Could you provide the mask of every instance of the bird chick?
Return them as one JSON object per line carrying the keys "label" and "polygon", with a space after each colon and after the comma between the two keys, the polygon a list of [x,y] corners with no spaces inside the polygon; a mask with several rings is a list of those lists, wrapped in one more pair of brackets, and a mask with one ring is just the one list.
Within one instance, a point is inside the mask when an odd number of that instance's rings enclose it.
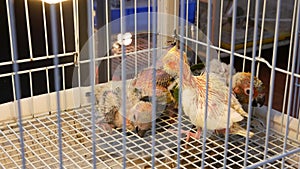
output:
{"label": "bird chick", "polygon": [[[143,70],[141,73],[140,73],[133,79],[126,81],[126,89],[127,93],[126,98],[126,104],[125,108],[126,114],[126,125],[127,129],[131,131],[135,131],[139,136],[143,137],[147,130],[151,130],[152,118],[152,105],[151,100],[153,96],[152,91],[152,74],[153,68]],[[95,93],[99,111],[98,118],[98,123],[103,129],[111,131],[112,128],[118,128],[122,127],[123,122],[122,107],[122,81],[111,81],[103,85],[97,86]],[[157,118],[165,108],[168,103],[172,102],[173,99],[172,96],[166,87],[172,82],[172,77],[162,70],[157,70],[157,80],[156,93],[157,101],[156,112]]]}
{"label": "bird chick", "polygon": [[[249,102],[250,87],[251,77],[251,73],[249,72],[237,72],[237,74],[235,69],[233,69],[232,84],[232,89],[236,96],[236,97],[242,105],[243,107],[247,107]],[[229,86],[230,70],[230,65],[224,63],[217,59],[212,59],[210,62],[210,74],[214,74],[219,76],[220,79],[225,82],[227,86]],[[263,83],[258,77],[254,77],[253,100],[251,101],[253,107],[261,106],[264,104],[265,100],[265,87]],[[191,69],[194,75],[199,75],[205,71],[204,68],[205,65],[202,63],[199,64],[193,65],[192,64]]]}
{"label": "bird chick", "polygon": [[[188,64],[183,63],[183,73],[182,96],[182,104],[184,113],[189,117],[191,121],[197,128],[197,133],[187,133],[187,137],[186,140],[188,141],[190,136],[198,139],[200,136],[201,130],[204,126],[204,119],[206,99],[205,100],[206,84],[206,76],[209,75],[205,72],[198,76],[193,76]],[[224,82],[221,81],[217,75],[211,74],[209,77],[208,94],[207,117],[207,130],[216,130],[223,129],[227,127],[228,106],[228,97],[229,89]],[[180,65],[180,53],[178,49],[174,46],[163,58],[163,69],[168,73],[173,76],[179,77]],[[240,104],[232,93],[231,98],[230,116],[229,127],[233,126],[233,123],[239,122],[243,119],[242,115],[247,117],[247,113],[243,110]]]}
{"label": "bird chick", "polygon": [[[123,122],[122,107],[122,85],[121,81],[111,81],[107,83],[102,85],[96,86],[95,91],[96,102],[97,102],[98,108],[97,123],[105,130],[109,130],[110,132],[112,128],[118,128],[122,127]],[[127,80],[126,82],[127,94],[126,109],[128,109],[134,105],[138,102],[141,96],[139,91],[136,89],[131,87],[132,80]],[[126,113],[126,126],[128,130],[133,131],[134,127],[133,123],[129,120],[130,114]]]}
{"label": "bird chick", "polygon": [[[250,87],[251,77],[251,73],[247,72],[239,72],[233,75],[233,91],[241,104],[247,106],[249,102]],[[253,95],[252,106],[254,106],[255,107],[264,105],[265,99],[265,87],[263,83],[258,77],[254,77],[254,82]]]}
{"label": "bird chick", "polygon": [[156,114],[157,118],[168,106],[174,106],[175,100],[172,95],[168,89],[169,86],[174,83],[174,77],[167,73],[162,69],[158,68],[155,70],[156,74],[156,85],[155,96],[153,94],[153,71],[154,69],[150,67],[143,70],[138,74],[136,76],[133,81],[132,86],[141,92],[140,102],[133,106],[129,111],[132,115],[131,121],[133,121],[136,131],[137,135],[143,136],[147,130],[151,130],[152,120],[152,106],[153,108],[152,101],[153,97],[157,97],[156,98]]}

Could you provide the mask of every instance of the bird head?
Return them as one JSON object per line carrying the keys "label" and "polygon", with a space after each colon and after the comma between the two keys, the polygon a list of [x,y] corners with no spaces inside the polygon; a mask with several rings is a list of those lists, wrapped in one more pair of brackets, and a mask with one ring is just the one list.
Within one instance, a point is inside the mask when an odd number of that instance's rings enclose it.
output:
{"label": "bird head", "polygon": [[[237,72],[233,77],[233,91],[235,94],[237,98],[242,105],[245,105],[249,103],[250,86],[251,78],[251,73],[241,72]],[[262,81],[256,77],[254,77],[254,82],[253,95],[252,106],[254,106],[255,107],[264,105],[265,99],[265,87]]]}
{"label": "bird head", "polygon": [[[133,123],[135,128],[135,132],[141,137],[143,137],[147,131],[151,129],[152,125],[152,120],[156,120],[152,118],[152,104],[149,102],[141,101],[131,108],[129,113],[131,117],[130,118],[130,119]],[[158,104],[157,107],[157,116],[159,115],[158,113],[162,111],[160,106]]]}
{"label": "bird head", "polygon": [[129,114],[131,115],[130,119],[133,123],[135,128],[136,133],[141,137],[143,137],[147,130],[151,129],[152,119],[152,106],[150,102],[146,102],[143,101],[139,102],[130,109],[130,113]]}
{"label": "bird head", "polygon": [[[175,45],[174,47],[172,47],[162,59],[163,66],[163,70],[165,71],[172,76],[177,77],[178,77],[180,70],[180,49],[179,51]],[[183,70],[189,70],[188,61],[187,57],[185,53],[183,53]]]}

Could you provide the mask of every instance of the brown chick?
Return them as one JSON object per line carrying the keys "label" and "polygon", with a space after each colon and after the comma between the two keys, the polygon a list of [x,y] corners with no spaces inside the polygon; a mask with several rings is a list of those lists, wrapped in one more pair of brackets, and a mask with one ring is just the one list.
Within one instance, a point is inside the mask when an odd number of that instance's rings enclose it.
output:
{"label": "brown chick", "polygon": [[[240,103],[244,106],[247,106],[249,102],[250,86],[251,77],[251,73],[247,72],[239,72],[233,75],[233,84],[232,88],[234,93],[235,93],[236,97]],[[265,87],[262,81],[256,77],[254,77],[254,88],[253,95],[252,106],[254,106],[255,107],[264,105],[265,99]]]}

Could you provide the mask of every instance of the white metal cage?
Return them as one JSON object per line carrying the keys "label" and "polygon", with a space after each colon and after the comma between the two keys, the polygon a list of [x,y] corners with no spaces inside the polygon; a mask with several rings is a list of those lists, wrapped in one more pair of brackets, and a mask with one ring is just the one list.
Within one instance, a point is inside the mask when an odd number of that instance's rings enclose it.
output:
{"label": "white metal cage", "polygon": [[[54,3],[43,0],[26,0],[22,1],[2,0],[0,7],[0,20],[3,24],[0,29],[2,37],[0,63],[0,83],[2,96],[0,98],[0,168],[141,168],[294,168],[300,168],[300,113],[299,82],[300,73],[299,44],[300,0],[250,1],[182,0],[112,0],[65,0]],[[119,80],[125,83],[126,79],[132,78],[142,69],[155,65],[161,50],[175,38],[195,50],[194,63],[201,59],[209,64],[210,57],[216,57],[220,60],[228,62],[239,71],[251,71],[253,75],[261,78],[266,85],[267,93],[267,101],[263,107],[249,109],[252,113],[252,120],[244,120],[241,126],[255,133],[252,138],[225,134],[225,136],[211,134],[207,138],[208,131],[204,130],[204,136],[186,143],[181,135],[170,132],[170,128],[194,129],[191,122],[185,115],[174,118],[164,114],[152,122],[152,130],[142,137],[131,131],[126,131],[126,126],[114,129],[109,133],[99,126],[96,121],[97,105],[94,97],[96,88],[112,80]],[[127,31],[132,33],[132,42],[126,46],[116,42],[120,33],[122,38]],[[126,91],[122,90],[124,99]]]}

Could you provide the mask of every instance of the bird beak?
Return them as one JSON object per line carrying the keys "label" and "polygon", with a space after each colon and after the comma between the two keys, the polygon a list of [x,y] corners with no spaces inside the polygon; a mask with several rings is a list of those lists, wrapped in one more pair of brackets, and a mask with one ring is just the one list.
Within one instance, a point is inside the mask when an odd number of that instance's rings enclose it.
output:
{"label": "bird beak", "polygon": [[141,137],[145,137],[144,136],[147,130],[142,130],[138,128],[140,127],[136,126],[135,128],[135,132]]}
{"label": "bird beak", "polygon": [[259,106],[260,107],[264,105],[265,100],[265,96],[260,96],[262,97],[255,97],[257,98],[253,99],[252,106],[254,107],[258,107]]}

